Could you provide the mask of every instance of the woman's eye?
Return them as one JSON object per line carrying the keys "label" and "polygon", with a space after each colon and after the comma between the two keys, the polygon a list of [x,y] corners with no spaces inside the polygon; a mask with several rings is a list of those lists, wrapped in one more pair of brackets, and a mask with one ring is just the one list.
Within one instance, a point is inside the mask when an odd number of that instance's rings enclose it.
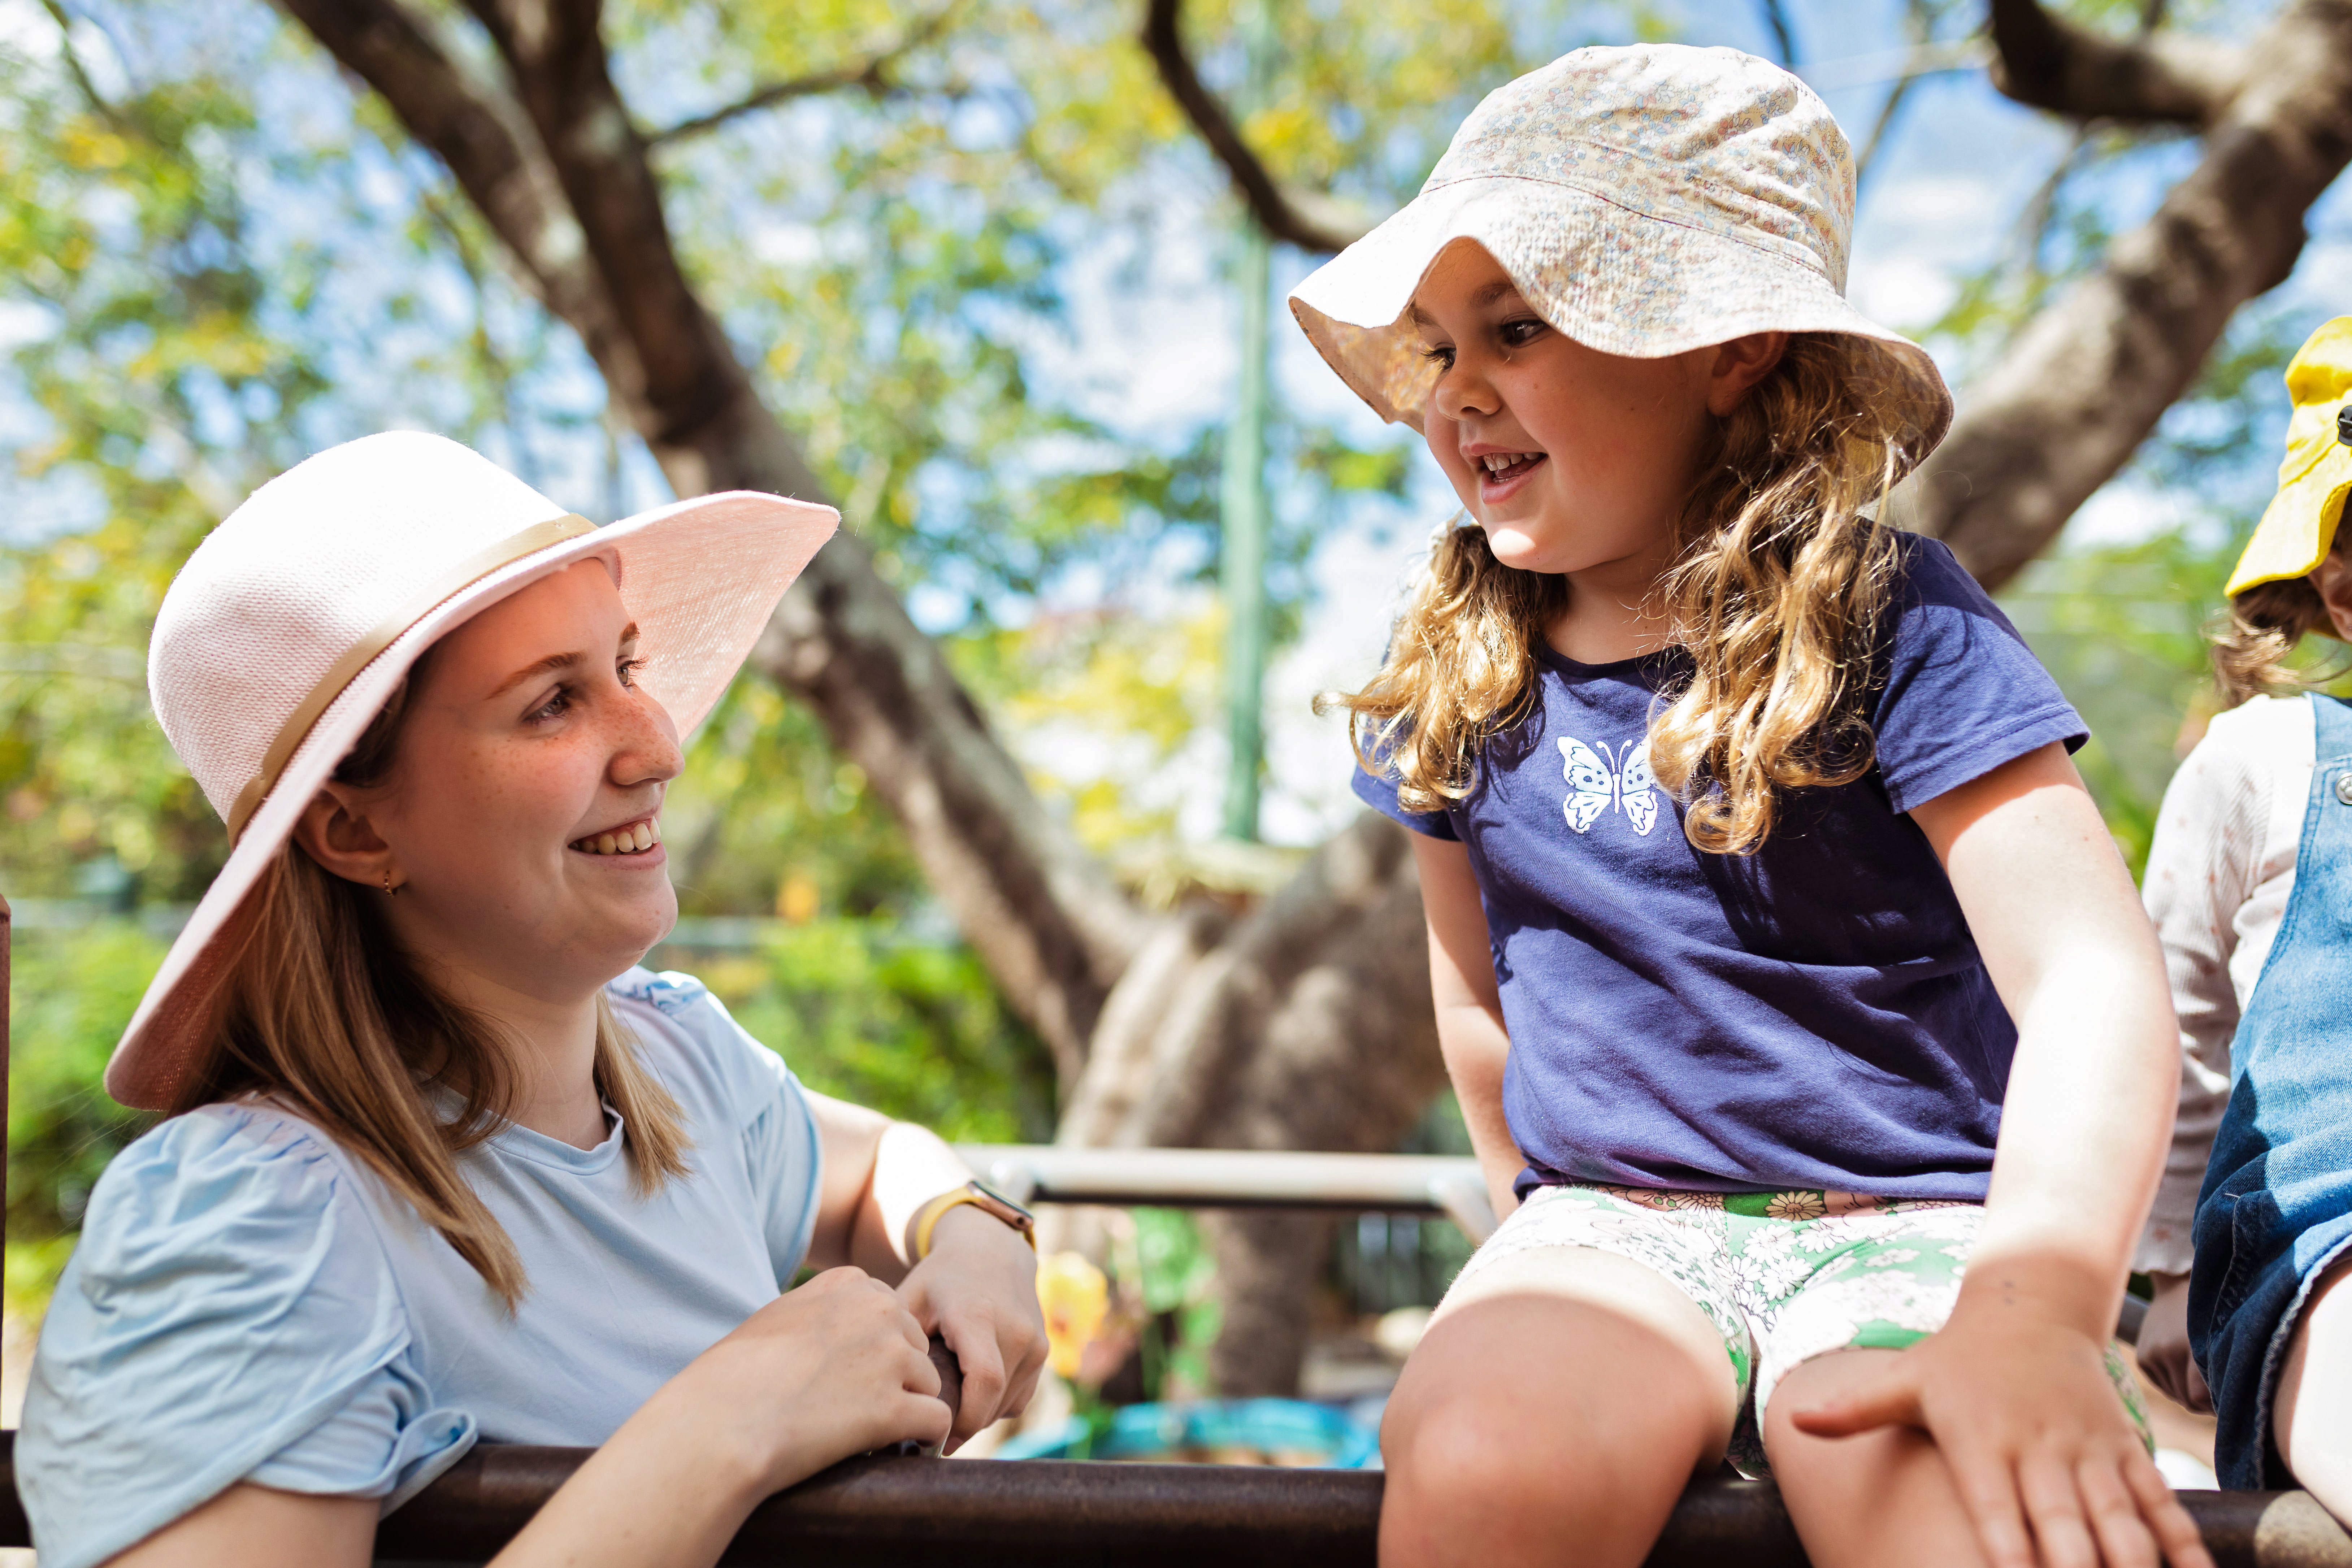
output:
{"label": "woman's eye", "polygon": [[645,666],[645,659],[637,656],[620,661],[616,666],[616,675],[624,687],[634,687],[636,683],[635,678]]}
{"label": "woman's eye", "polygon": [[570,704],[569,689],[560,686],[545,703],[526,715],[526,721],[536,721],[552,719],[567,710]]}

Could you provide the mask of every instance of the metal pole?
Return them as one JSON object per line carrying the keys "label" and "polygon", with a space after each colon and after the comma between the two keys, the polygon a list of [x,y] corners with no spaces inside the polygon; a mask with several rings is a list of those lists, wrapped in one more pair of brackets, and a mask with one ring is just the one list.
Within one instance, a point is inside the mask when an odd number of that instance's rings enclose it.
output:
{"label": "metal pole", "polygon": [[[1255,216],[1244,215],[1235,282],[1240,295],[1240,363],[1234,411],[1227,433],[1223,468],[1221,586],[1228,618],[1225,656],[1230,769],[1224,802],[1224,832],[1229,837],[1255,841],[1259,829],[1263,687],[1267,653],[1265,567],[1269,506],[1265,482],[1267,395],[1267,297],[1270,286],[1270,239]],[[1265,102],[1272,61],[1271,16],[1262,0],[1247,8],[1244,23],[1249,78],[1239,105],[1245,113]]]}
{"label": "metal pole", "polygon": [[[1189,1568],[1206,1563],[1223,1568],[1374,1568],[1383,1478],[1379,1473],[1260,1467],[972,1461],[907,1458],[849,1459],[761,1504],[721,1557],[722,1563],[816,1568]],[[593,1450],[480,1445],[378,1529],[377,1561],[480,1563],[497,1553],[589,1457]],[[1646,1561],[1649,1568],[1804,1568],[1807,1559],[1778,1493],[1770,1484],[1712,1477],[1695,1481],[1683,1494]],[[2220,1568],[2352,1568],[2352,1541],[2307,1493],[2179,1493]],[[0,1435],[0,1547],[30,1543],[13,1470],[13,1433]]]}

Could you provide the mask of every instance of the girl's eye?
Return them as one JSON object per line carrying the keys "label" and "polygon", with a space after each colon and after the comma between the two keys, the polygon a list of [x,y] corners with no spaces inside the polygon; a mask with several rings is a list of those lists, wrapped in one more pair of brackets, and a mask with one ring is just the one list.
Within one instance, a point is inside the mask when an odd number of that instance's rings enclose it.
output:
{"label": "girl's eye", "polygon": [[1436,364],[1442,369],[1450,369],[1454,363],[1455,350],[1450,345],[1423,345],[1420,352],[1422,359]]}
{"label": "girl's eye", "polygon": [[1506,321],[1498,330],[1498,334],[1505,346],[1514,347],[1523,345],[1545,330],[1547,324],[1536,317]]}
{"label": "girl's eye", "polygon": [[645,666],[646,660],[637,656],[618,662],[615,671],[622,685],[625,687],[633,687],[636,684],[635,676]]}
{"label": "girl's eye", "polygon": [[525,716],[527,721],[541,721],[553,719],[567,710],[570,705],[569,687],[559,686],[547,702]]}

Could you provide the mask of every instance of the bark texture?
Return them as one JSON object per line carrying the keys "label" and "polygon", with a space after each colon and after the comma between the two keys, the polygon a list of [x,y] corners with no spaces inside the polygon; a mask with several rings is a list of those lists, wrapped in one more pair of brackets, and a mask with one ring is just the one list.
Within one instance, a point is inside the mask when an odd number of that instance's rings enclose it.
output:
{"label": "bark texture", "polygon": [[[2235,87],[2205,133],[2203,158],[2146,224],[2115,241],[2100,268],[2073,287],[2027,326],[2000,362],[1970,389],[1951,434],[1911,484],[1916,526],[1945,540],[1979,581],[1997,588],[2048,546],[2078,507],[2119,469],[2194,379],[2238,307],[2287,277],[2305,243],[2305,214],[2352,158],[2352,2],[2296,0],[2250,45]],[[2015,14],[2040,8],[2006,0],[1993,8],[2013,24],[1995,30],[2007,83],[2041,82],[2028,101],[2086,118],[2116,112],[2116,94],[2083,85],[2114,79],[2089,68],[2019,62],[2006,51],[2058,37],[2062,56],[2081,47],[2082,35],[2053,21],[2017,25]],[[2177,58],[2203,47],[2158,34],[2143,52],[2152,60],[2159,45]],[[2100,40],[2100,49],[2127,52],[2136,47]]]}
{"label": "bark texture", "polygon": [[[1437,1045],[1417,877],[1405,828],[1369,812],[1316,852],[1294,880],[1246,919],[1226,929],[1206,915],[1162,938],[1114,994],[1091,1063],[1066,1117],[1062,1140],[1077,1143],[1387,1152],[1398,1147],[1445,1079]],[[1235,1214],[1213,1216],[1205,1227],[1216,1258],[1224,1327],[1210,1358],[1214,1386],[1235,1395],[1294,1392],[1308,1325],[1305,1302],[1325,1263],[1328,1223],[1294,1215]]]}

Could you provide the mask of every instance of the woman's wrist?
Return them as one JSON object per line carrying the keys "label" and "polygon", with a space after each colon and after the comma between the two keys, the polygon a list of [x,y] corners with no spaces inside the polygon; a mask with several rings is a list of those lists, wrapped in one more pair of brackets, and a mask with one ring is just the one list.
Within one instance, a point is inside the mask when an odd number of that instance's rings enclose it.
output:
{"label": "woman's wrist", "polygon": [[945,1210],[932,1221],[926,1257],[936,1256],[943,1252],[1006,1249],[1026,1256],[1034,1254],[1034,1247],[1027,1237],[977,1204],[961,1204]]}

